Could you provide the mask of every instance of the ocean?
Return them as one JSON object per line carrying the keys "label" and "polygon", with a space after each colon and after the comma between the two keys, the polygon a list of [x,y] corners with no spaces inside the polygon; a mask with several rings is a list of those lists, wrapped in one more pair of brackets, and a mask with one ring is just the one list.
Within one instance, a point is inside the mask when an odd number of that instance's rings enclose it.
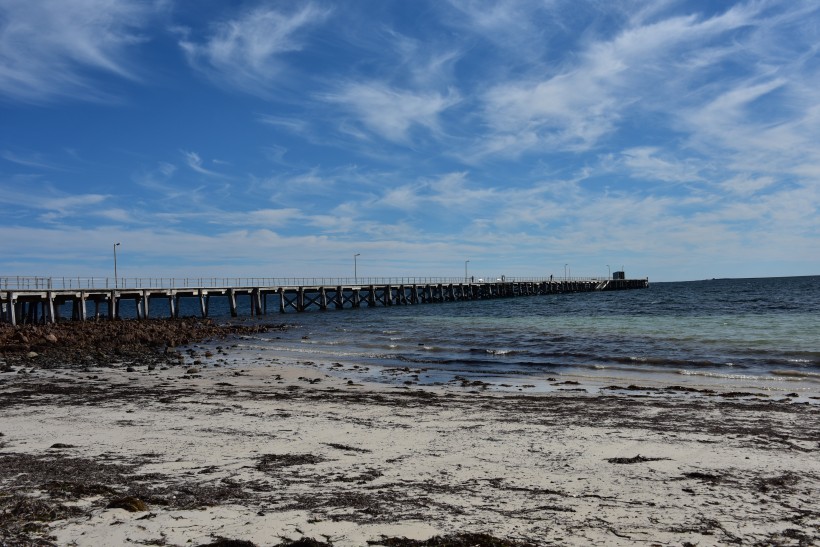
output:
{"label": "ocean", "polygon": [[[407,382],[408,372],[413,384],[442,384],[466,380],[487,382],[492,390],[547,391],[562,389],[594,389],[612,385],[671,386],[796,394],[806,397],[820,393],[820,276],[750,279],[721,279],[686,282],[653,283],[645,290],[558,294],[480,301],[307,312],[264,316],[262,322],[284,322],[295,328],[242,340],[236,348],[246,356],[239,362],[250,365],[273,359],[346,365],[345,377],[399,383]],[[359,365],[353,373],[348,365]]]}

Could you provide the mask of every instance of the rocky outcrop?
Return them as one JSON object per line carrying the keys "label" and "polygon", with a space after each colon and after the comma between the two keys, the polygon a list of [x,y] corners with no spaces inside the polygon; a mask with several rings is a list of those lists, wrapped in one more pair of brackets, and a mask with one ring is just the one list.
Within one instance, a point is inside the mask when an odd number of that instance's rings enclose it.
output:
{"label": "rocky outcrop", "polygon": [[211,319],[184,318],[180,319],[93,321],[80,322],[73,321],[41,325],[27,325],[14,327],[8,324],[0,324],[0,353],[6,361],[29,361],[39,367],[49,368],[68,365],[107,364],[115,360],[154,359],[167,359],[173,352],[168,349],[204,341],[282,329],[284,325],[262,324],[216,324]]}

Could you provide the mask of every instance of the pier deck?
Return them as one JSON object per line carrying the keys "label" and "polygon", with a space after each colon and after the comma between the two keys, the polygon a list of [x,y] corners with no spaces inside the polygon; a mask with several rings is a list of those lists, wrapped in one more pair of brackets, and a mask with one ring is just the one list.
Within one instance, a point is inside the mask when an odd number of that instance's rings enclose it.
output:
{"label": "pier deck", "polygon": [[367,279],[365,283],[341,279],[291,279],[283,280],[261,279],[133,279],[114,280],[95,278],[0,278],[0,321],[16,325],[22,323],[55,322],[63,319],[84,320],[91,318],[121,319],[121,302],[133,302],[133,316],[138,319],[150,318],[160,304],[165,310],[162,316],[179,318],[182,300],[195,299],[197,313],[203,317],[209,317],[211,297],[226,297],[231,316],[238,316],[240,299],[247,302],[250,315],[264,315],[268,313],[270,298],[275,302],[271,308],[281,313],[320,310],[468,301],[564,293],[637,289],[649,287],[648,279],[573,278],[569,279],[499,279],[492,281],[445,278],[393,278]]}

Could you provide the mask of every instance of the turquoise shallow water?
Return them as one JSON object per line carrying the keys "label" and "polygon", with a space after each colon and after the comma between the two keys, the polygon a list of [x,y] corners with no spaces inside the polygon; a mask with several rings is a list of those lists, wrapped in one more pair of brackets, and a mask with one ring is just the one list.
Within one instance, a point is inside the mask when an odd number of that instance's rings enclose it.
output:
{"label": "turquoise shallow water", "polygon": [[[784,390],[820,390],[820,277],[715,280],[653,284],[646,290],[548,295],[483,301],[305,313],[267,316],[264,320],[290,323],[297,327],[291,331],[263,336],[249,343],[257,350],[269,350],[303,359],[351,362],[368,365],[424,368],[429,382],[455,375],[486,378],[511,378],[534,382],[549,377],[598,382],[696,383],[702,385],[721,383],[730,387]],[[212,311],[219,311],[219,302],[213,303]]]}

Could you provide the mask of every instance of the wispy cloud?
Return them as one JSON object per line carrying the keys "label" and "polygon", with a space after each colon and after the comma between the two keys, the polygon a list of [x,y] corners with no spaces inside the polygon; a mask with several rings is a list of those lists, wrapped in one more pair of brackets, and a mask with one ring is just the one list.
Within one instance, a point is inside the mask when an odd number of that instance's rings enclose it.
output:
{"label": "wispy cloud", "polygon": [[[755,9],[739,7],[710,18],[679,16],[649,20],[639,18],[613,36],[587,36],[576,55],[556,63],[546,61],[539,67],[543,74],[531,74],[523,79],[506,81],[489,88],[482,98],[484,116],[494,133],[478,149],[480,153],[498,153],[518,155],[527,151],[559,150],[580,151],[589,150],[620,129],[626,117],[642,111],[667,113],[681,106],[684,100],[675,98],[709,83],[702,79],[709,69],[722,62],[739,48],[725,46],[723,42],[732,40],[731,32],[754,24]],[[680,70],[682,64],[698,63],[698,70]]]}
{"label": "wispy cloud", "polygon": [[344,86],[336,93],[324,95],[324,99],[330,102],[339,104],[356,116],[356,120],[372,133],[394,142],[409,143],[411,130],[415,127],[420,127],[434,133],[440,131],[439,116],[446,110],[459,102],[459,96],[453,89],[444,94],[433,91],[416,92],[394,88],[382,82],[369,83],[351,83]]}
{"label": "wispy cloud", "polygon": [[701,170],[709,166],[704,166],[703,161],[698,161],[694,159],[681,160],[676,157],[665,157],[665,151],[658,147],[647,146],[626,149],[621,154],[619,160],[628,171],[632,177],[649,181],[676,182],[690,182],[702,180]]}
{"label": "wispy cloud", "polygon": [[182,151],[186,163],[190,169],[200,174],[215,178],[229,178],[225,175],[207,168],[203,166],[203,161],[198,153],[189,151]]}
{"label": "wispy cloud", "polygon": [[43,155],[39,153],[30,153],[22,154],[13,152],[9,150],[2,150],[0,153],[0,158],[12,163],[26,167],[38,169],[53,170],[62,170],[63,168],[43,157]]}
{"label": "wispy cloud", "polygon": [[147,40],[142,30],[159,8],[153,3],[134,0],[84,0],[77,2],[65,2],[61,0],[42,0],[35,2],[20,0],[4,0],[0,5],[0,95],[10,100],[29,103],[45,103],[61,98],[88,100],[98,100],[111,97],[98,82],[97,74],[107,74],[131,80],[138,79],[140,72],[133,63],[131,49]]}
{"label": "wispy cloud", "polygon": [[285,66],[283,55],[301,50],[304,46],[304,35],[309,28],[323,22],[331,12],[309,2],[290,12],[279,11],[263,6],[247,11],[239,17],[214,23],[211,34],[203,41],[197,41],[189,35],[180,41],[180,45],[192,66],[206,74],[215,81],[228,87],[234,87],[249,93],[265,95],[269,92]]}

